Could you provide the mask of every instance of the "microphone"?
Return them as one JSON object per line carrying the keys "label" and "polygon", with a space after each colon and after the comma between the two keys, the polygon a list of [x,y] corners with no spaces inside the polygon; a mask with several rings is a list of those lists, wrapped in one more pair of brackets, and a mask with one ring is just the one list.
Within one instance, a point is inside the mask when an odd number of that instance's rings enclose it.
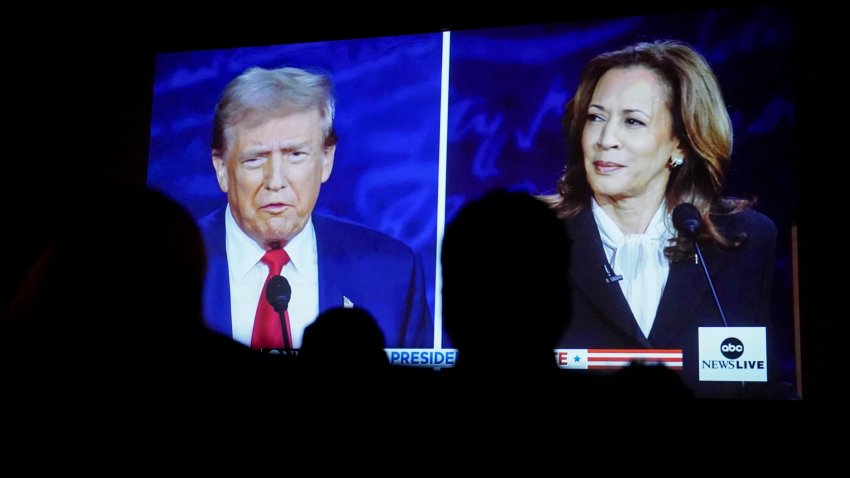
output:
{"label": "microphone", "polygon": [[278,275],[271,278],[269,281],[266,292],[266,297],[270,304],[271,304],[275,311],[281,313],[286,311],[291,297],[291,286],[286,278]]}
{"label": "microphone", "polygon": [[729,327],[727,321],[708,270],[696,237],[702,225],[702,218],[698,209],[692,203],[682,203],[675,207],[672,213],[672,220],[674,226],[682,236],[692,239],[699,263],[701,264],[707,283],[712,293],[715,304],[725,327]]}
{"label": "microphone", "polygon": [[672,218],[674,226],[683,236],[694,239],[698,233],[702,223],[702,218],[697,208],[692,203],[682,203],[675,207],[672,214]]}
{"label": "microphone", "polygon": [[614,273],[613,269],[607,261],[603,265],[606,276],[605,282],[610,284],[611,283],[615,283],[624,279],[622,275],[618,275]]}
{"label": "microphone", "polygon": [[271,278],[268,283],[266,290],[266,297],[269,303],[272,305],[273,309],[279,313],[280,318],[284,344],[284,348],[288,350],[292,350],[292,345],[289,341],[288,326],[285,315],[290,301],[292,292],[290,284],[286,278],[278,275]]}

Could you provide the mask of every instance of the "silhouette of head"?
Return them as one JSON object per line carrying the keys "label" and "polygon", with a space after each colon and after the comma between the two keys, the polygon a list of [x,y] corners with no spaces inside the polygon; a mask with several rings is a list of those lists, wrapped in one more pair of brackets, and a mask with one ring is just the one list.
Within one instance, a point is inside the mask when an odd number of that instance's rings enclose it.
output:
{"label": "silhouette of head", "polygon": [[383,333],[370,313],[362,308],[334,308],[323,313],[305,329],[299,359],[307,368],[323,370],[338,375],[344,375],[347,368],[363,372],[373,371],[385,368],[390,364],[384,351],[385,341]]}
{"label": "silhouette of head", "polygon": [[507,368],[526,369],[531,366],[537,369],[554,367],[553,349],[561,333],[569,323],[568,240],[564,227],[547,205],[526,193],[494,191],[464,206],[446,229],[442,247],[443,299],[443,324],[454,344],[459,349],[458,368],[476,367],[496,372]]}
{"label": "silhouette of head", "polygon": [[39,341],[29,345],[44,348],[59,346],[63,353],[81,354],[91,350],[108,351],[114,357],[142,357],[142,349],[151,358],[161,353],[165,341],[180,348],[189,334],[196,335],[203,330],[201,299],[205,261],[203,243],[197,226],[189,214],[174,201],[157,192],[129,184],[122,184],[80,191],[75,202],[81,205],[82,212],[60,227],[25,283],[10,311],[10,320],[24,327],[27,336],[37,335]]}

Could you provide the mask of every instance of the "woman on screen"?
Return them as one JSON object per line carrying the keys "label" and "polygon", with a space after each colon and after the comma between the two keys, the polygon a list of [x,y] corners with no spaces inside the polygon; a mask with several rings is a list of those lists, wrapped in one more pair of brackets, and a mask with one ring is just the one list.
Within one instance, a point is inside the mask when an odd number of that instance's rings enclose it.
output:
{"label": "woman on screen", "polygon": [[768,326],[771,285],[777,232],[772,220],[752,209],[750,200],[723,198],[722,187],[732,154],[732,127],[717,80],[706,60],[690,46],[673,40],[638,44],[596,56],[584,68],[575,94],[566,106],[564,121],[569,157],[553,200],[555,211],[566,221],[572,243],[571,275],[573,310],[572,324],[561,338],[561,348],[590,349],[681,349],[683,354],[682,379],[700,397],[776,396],[781,387],[724,382],[699,382],[698,327],[724,326],[696,257],[693,240],[678,234],[671,218],[673,210],[682,203],[694,204],[702,221],[696,241],[702,248],[729,326]]}

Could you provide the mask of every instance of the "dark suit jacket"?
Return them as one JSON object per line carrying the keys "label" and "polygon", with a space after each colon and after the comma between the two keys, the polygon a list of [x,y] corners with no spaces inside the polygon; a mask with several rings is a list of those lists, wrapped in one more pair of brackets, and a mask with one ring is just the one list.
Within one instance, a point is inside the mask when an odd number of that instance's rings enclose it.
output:
{"label": "dark suit jacket", "polygon": [[[331,308],[343,306],[343,296],[349,298],[356,306],[366,309],[373,315],[384,334],[387,347],[431,347],[433,343],[433,324],[427,303],[424,286],[424,274],[416,254],[405,244],[381,233],[362,226],[315,214],[312,218],[316,234],[319,278],[319,309],[321,313]],[[201,220],[200,224],[206,245],[208,263],[204,295],[205,320],[208,328],[232,338],[232,329],[228,267],[225,242],[225,216],[226,208],[222,207]]]}
{"label": "dark suit jacket", "polygon": [[[711,398],[715,397],[734,398],[742,395],[742,384],[727,382],[698,382],[698,326],[723,326],[700,265],[691,261],[672,263],[667,281],[649,338],[644,337],[617,282],[607,283],[604,266],[607,262],[592,210],[588,207],[567,222],[571,243],[572,321],[559,342],[561,348],[670,348],[683,350],[682,378],[698,397]],[[769,218],[753,210],[746,210],[738,214],[712,217],[714,222],[726,237],[743,232],[747,234],[747,240],[737,249],[725,250],[715,247],[703,247],[703,255],[730,326],[768,326],[770,311],[770,298],[777,231]],[[769,387],[758,384],[748,383],[744,392],[748,396],[761,396]],[[768,373],[777,371],[774,363],[768,363]],[[770,354],[770,341],[768,337],[768,350]]]}

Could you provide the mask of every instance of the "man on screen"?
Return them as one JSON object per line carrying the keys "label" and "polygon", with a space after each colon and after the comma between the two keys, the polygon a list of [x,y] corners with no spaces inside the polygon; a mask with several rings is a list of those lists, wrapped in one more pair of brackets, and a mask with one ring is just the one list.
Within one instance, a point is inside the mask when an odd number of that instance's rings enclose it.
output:
{"label": "man on screen", "polygon": [[[327,76],[293,68],[267,69],[251,68],[228,84],[215,110],[212,140],[212,161],[220,189],[227,194],[228,204],[201,220],[209,259],[204,305],[207,326],[253,348],[299,348],[304,330],[321,312],[334,307],[359,305],[372,313],[383,331],[388,347],[430,347],[433,331],[424,288],[424,276],[416,254],[406,244],[364,227],[313,213],[321,187],[331,176],[337,139],[333,126],[334,112],[333,85]],[[276,274],[283,275],[291,286],[291,298],[285,319],[266,320],[261,309],[268,306],[265,295],[268,281]]]}

